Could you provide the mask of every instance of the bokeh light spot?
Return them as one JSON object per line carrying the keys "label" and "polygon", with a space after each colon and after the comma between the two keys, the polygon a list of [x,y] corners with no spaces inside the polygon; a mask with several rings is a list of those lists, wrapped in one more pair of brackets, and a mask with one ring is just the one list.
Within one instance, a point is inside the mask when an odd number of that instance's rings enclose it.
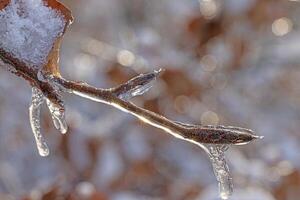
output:
{"label": "bokeh light spot", "polygon": [[216,62],[218,62],[216,58],[214,56],[210,55],[207,55],[203,56],[200,62],[203,70],[209,72],[211,72],[215,70],[217,66],[218,63]]}
{"label": "bokeh light spot", "polygon": [[203,113],[201,117],[201,124],[204,125],[217,125],[219,122],[219,118],[218,114],[214,113],[216,112],[211,111],[207,111]]}
{"label": "bokeh light spot", "polygon": [[283,36],[289,33],[292,29],[293,25],[292,21],[289,18],[283,17],[281,18],[280,18],[276,20],[272,23],[272,31],[274,35],[279,36]]}
{"label": "bokeh light spot", "polygon": [[200,0],[200,11],[203,16],[208,19],[211,19],[215,17],[218,13],[219,9],[217,4],[216,1],[212,0],[202,0],[202,1]]}
{"label": "bokeh light spot", "polygon": [[135,61],[135,55],[131,52],[127,50],[123,50],[119,51],[119,52],[117,56],[118,61],[121,65],[126,66],[128,67],[133,65]]}

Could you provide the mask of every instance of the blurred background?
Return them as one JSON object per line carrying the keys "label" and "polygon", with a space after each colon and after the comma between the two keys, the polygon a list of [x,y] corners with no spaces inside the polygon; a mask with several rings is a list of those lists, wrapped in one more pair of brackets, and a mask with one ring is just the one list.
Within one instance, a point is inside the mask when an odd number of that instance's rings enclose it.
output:
{"label": "blurred background", "polygon": [[[233,146],[227,153],[227,157],[235,185],[233,200],[296,200],[300,195],[300,54],[300,2],[293,0],[186,0],[182,1],[168,0],[62,0],[73,12],[75,21],[65,36],[61,54],[61,69],[63,76],[69,79],[85,81],[98,87],[109,88],[121,83],[140,73],[148,72],[160,68],[167,69],[148,93],[133,100],[136,104],[177,121],[199,124],[218,124],[239,126],[253,129],[259,135],[264,135],[265,139],[242,146]],[[111,107],[74,96],[65,96],[69,132],[63,136],[53,128],[50,115],[44,106],[42,115],[43,131],[52,152],[49,157],[43,158],[38,155],[28,119],[28,110],[31,88],[23,81],[0,68],[0,200],[20,200],[60,200],[64,199],[75,200],[214,200],[218,199],[218,188],[209,160],[203,150],[194,145],[178,140],[159,130],[142,123],[134,118]]]}

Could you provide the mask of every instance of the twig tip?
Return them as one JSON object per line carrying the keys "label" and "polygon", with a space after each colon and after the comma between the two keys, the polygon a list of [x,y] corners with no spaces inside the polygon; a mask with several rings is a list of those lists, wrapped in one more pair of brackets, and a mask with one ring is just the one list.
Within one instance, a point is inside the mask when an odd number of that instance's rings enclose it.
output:
{"label": "twig tip", "polygon": [[253,135],[253,138],[256,139],[263,139],[264,137],[265,136],[261,136]]}

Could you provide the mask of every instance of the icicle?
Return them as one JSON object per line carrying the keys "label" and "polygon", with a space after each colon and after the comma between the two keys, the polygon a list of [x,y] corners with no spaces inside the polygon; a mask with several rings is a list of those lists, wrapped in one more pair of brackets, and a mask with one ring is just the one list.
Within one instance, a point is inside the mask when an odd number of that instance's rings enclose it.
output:
{"label": "icicle", "polygon": [[212,163],[214,173],[218,182],[219,188],[220,197],[225,200],[226,199],[227,199],[232,195],[233,191],[233,186],[232,179],[229,172],[229,168],[225,159],[225,153],[229,147],[228,145],[207,145],[208,153],[209,151],[208,155]]}
{"label": "icicle", "polygon": [[34,87],[32,89],[32,99],[31,104],[29,108],[30,121],[32,130],[33,131],[36,142],[37,148],[40,155],[44,157],[49,155],[49,149],[41,133],[40,120],[40,113],[41,105],[42,105],[44,101],[44,97],[41,91],[38,89]]}
{"label": "icicle", "polygon": [[[195,144],[202,148],[208,155],[211,161],[214,173],[218,183],[220,197],[224,200],[228,199],[232,194],[233,192],[233,184],[228,165],[225,158],[225,153],[228,149],[230,145],[224,144],[217,145],[213,144],[204,144],[189,140],[190,142]],[[202,126],[204,127],[211,128],[215,128],[228,129],[242,131],[249,132],[253,133],[253,131],[248,129],[236,127],[228,126],[224,126],[220,125],[216,126],[212,125]],[[191,124],[187,124],[179,122],[176,122],[176,123],[186,127],[198,127],[196,126]]]}
{"label": "icicle", "polygon": [[48,99],[46,99],[47,105],[49,110],[51,114],[51,115],[55,128],[59,130],[62,134],[65,134],[67,132],[68,128],[67,123],[65,117],[65,113],[64,109],[62,105],[58,105],[52,102]]}

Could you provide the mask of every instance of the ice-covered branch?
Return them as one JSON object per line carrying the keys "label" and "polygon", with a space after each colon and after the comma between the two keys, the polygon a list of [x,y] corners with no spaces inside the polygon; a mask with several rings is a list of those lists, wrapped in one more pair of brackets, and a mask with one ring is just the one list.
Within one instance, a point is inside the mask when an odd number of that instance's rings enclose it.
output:
{"label": "ice-covered branch", "polygon": [[[128,97],[136,96],[133,94],[141,94],[141,89],[150,82],[154,78],[144,78],[151,76],[149,75],[157,76],[159,72],[155,71],[152,73],[140,75],[128,82],[119,86],[124,89],[115,93],[115,89],[105,89],[97,88],[81,82],[68,81],[60,77],[56,77],[52,75],[48,76],[46,79],[60,89],[97,102],[105,103],[123,111],[133,115],[146,123],[163,130],[178,138],[192,142],[212,144],[234,144],[238,145],[245,144],[260,137],[255,135],[251,130],[237,127],[227,126],[208,126],[194,125],[188,127],[181,123],[175,122],[165,117],[145,109],[139,107],[128,101]],[[140,81],[134,81],[139,79],[144,81],[141,87]],[[123,94],[126,94],[126,99]]]}
{"label": "ice-covered branch", "polygon": [[66,92],[80,96],[87,99],[109,105],[134,116],[146,123],[162,130],[172,135],[177,138],[184,140],[197,145],[204,149],[211,161],[217,180],[219,183],[220,196],[224,199],[228,198],[231,194],[233,189],[232,180],[229,173],[229,169],[224,154],[230,145],[239,145],[246,144],[255,139],[262,138],[255,135],[251,130],[239,127],[225,126],[220,125],[216,126],[192,125],[173,121],[161,115],[139,107],[130,102],[130,99],[138,95],[142,95],[152,87],[153,82],[163,70],[158,70],[145,74],[138,75],[127,82],[116,87],[108,89],[97,88],[82,82],[69,81],[59,76],[43,72],[42,70],[37,71],[33,68],[22,67],[22,62],[16,63],[8,62],[7,58],[0,54],[0,57],[10,71],[24,78],[34,86],[33,93],[32,104],[30,108],[30,116],[31,126],[35,136],[40,155],[45,156],[49,154],[48,148],[40,132],[39,114],[41,104],[46,100],[49,109],[55,126],[59,130],[63,133],[67,132],[67,127],[65,119],[65,111],[63,102],[60,93]]}
{"label": "ice-covered branch", "polygon": [[[150,125],[160,129],[170,134],[175,137],[197,145],[204,149],[208,155],[212,163],[216,177],[219,183],[220,192],[221,198],[226,199],[232,192],[232,181],[229,172],[228,166],[225,159],[225,152],[230,145],[239,145],[246,144],[261,137],[255,135],[252,130],[237,127],[227,126],[215,126],[193,125],[173,121],[161,115],[137,106],[129,101],[135,96],[142,95],[150,89],[153,83],[163,70],[159,69],[149,73],[138,75],[127,82],[116,87],[107,89],[97,88],[86,83],[67,80],[61,77],[58,67],[58,57],[61,38],[67,26],[72,19],[70,12],[61,4],[55,0],[41,1],[42,0],[28,1],[21,1],[15,0],[8,4],[10,1],[0,1],[0,18],[3,22],[0,27],[0,65],[29,82],[33,88],[31,104],[29,110],[31,127],[35,137],[37,147],[40,155],[46,157],[49,153],[49,149],[41,134],[40,115],[40,110],[43,103],[46,103],[50,112],[55,128],[62,133],[67,133],[67,124],[65,118],[65,108],[61,94],[65,92],[77,95],[90,100],[106,104],[113,107],[130,114]],[[62,11],[57,13],[56,9]],[[28,31],[19,31],[24,29]]]}
{"label": "ice-covered branch", "polygon": [[[193,125],[172,121],[162,116],[155,113],[139,107],[127,101],[136,94],[140,95],[149,89],[148,85],[160,74],[161,70],[150,73],[140,75],[114,89],[104,89],[96,88],[85,83],[69,81],[63,79],[52,75],[46,75],[45,79],[58,87],[62,90],[94,101],[104,103],[131,114],[139,119],[172,135],[177,138],[196,144],[205,150],[211,160],[215,175],[219,184],[220,196],[223,199],[228,199],[232,193],[233,189],[232,179],[230,175],[228,165],[225,159],[225,153],[230,144],[240,145],[248,143],[254,139],[262,138],[262,137],[254,135],[253,131],[244,128],[228,126],[209,126]],[[147,87],[147,90],[142,89]]]}
{"label": "ice-covered branch", "polygon": [[[41,71],[36,71],[34,68],[26,67],[21,62],[17,63],[6,62],[6,61],[10,60],[1,55],[2,60],[7,63],[10,67],[15,74],[20,75],[27,80],[33,85],[40,88],[43,93],[48,99],[48,105],[57,105],[54,107],[61,107],[56,109],[55,113],[52,109],[51,114],[56,113],[56,117],[53,119],[63,118],[64,114],[63,113],[64,110],[62,101],[59,97],[58,92],[63,91],[75,94],[88,99],[110,105],[135,116],[145,122],[151,125],[161,129],[169,133],[178,138],[192,142],[214,144],[244,144],[261,137],[254,135],[252,131],[247,129],[228,126],[206,126],[196,125],[191,127],[187,127],[180,123],[168,119],[162,116],[137,106],[129,102],[128,100],[136,95],[140,95],[147,91],[151,86],[151,84],[157,77],[161,71],[161,70],[146,74],[142,74],[117,87],[109,89],[103,89],[94,87],[82,82],[68,81],[59,76],[55,76],[51,74],[44,73]],[[64,120],[61,120],[61,125],[64,130],[66,126]],[[58,125],[55,121],[54,123]]]}
{"label": "ice-covered branch", "polygon": [[[3,25],[0,32],[2,39],[0,47],[0,58],[11,72],[29,81],[32,86],[36,88],[44,95],[54,123],[55,127],[63,133],[67,132],[67,126],[65,120],[65,108],[60,93],[63,92],[69,92],[91,100],[107,104],[133,115],[141,120],[170,134],[178,138],[194,143],[217,144],[244,144],[260,137],[254,135],[251,130],[241,128],[220,126],[205,126],[197,125],[189,126],[170,120],[165,117],[137,106],[128,101],[134,96],[141,95],[146,92],[151,88],[153,82],[161,72],[163,70],[159,70],[149,73],[140,75],[117,87],[109,89],[103,89],[94,87],[82,82],[76,82],[63,79],[60,75],[58,67],[58,58],[61,36],[72,19],[70,13],[63,5],[56,1],[46,1],[37,0],[33,1],[13,1],[9,4],[1,4],[4,9],[0,13],[3,19]],[[19,32],[24,28],[29,31],[23,32]],[[33,53],[39,48],[41,52]],[[50,19],[52,23],[48,23]],[[33,23],[26,23],[30,21]]]}

